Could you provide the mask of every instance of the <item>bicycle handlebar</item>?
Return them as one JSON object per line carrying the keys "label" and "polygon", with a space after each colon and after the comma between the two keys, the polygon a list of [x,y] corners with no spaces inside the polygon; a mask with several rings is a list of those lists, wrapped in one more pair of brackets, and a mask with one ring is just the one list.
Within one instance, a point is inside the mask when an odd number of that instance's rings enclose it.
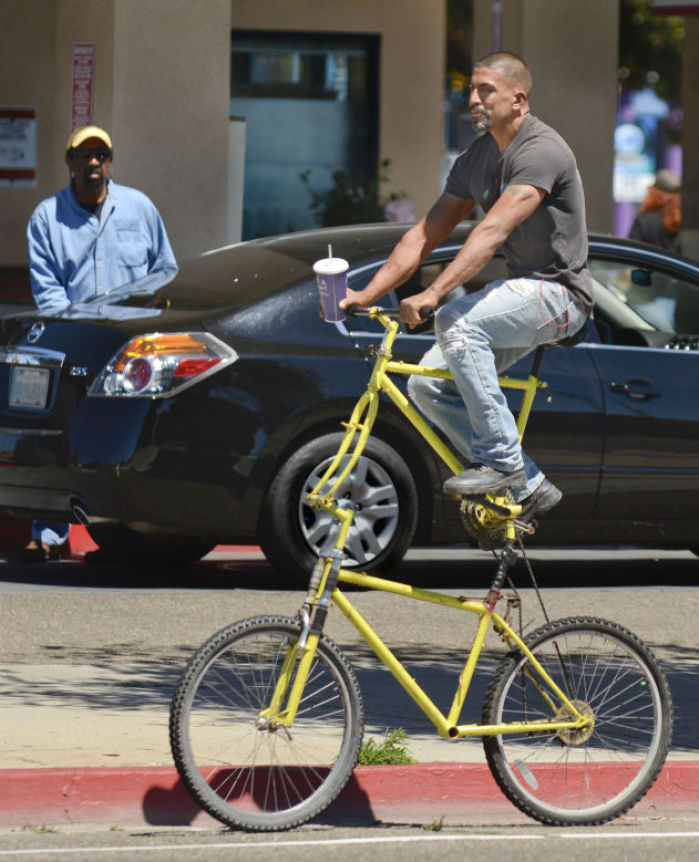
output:
{"label": "bicycle handlebar", "polygon": [[[349,307],[345,310],[348,316],[370,316],[374,313],[371,308],[366,308],[354,305]],[[390,318],[400,318],[401,312],[399,308],[383,308],[376,306],[380,313]],[[434,308],[428,305],[420,309],[421,320],[426,321],[434,318]]]}

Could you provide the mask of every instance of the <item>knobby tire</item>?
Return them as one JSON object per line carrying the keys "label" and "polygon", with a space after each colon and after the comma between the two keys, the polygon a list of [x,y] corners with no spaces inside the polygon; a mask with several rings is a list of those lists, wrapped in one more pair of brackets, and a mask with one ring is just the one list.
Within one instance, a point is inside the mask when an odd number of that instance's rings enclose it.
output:
{"label": "knobby tire", "polygon": [[279,615],[246,619],[222,629],[198,649],[185,668],[173,695],[170,718],[171,747],[180,778],[196,802],[214,817],[229,826],[255,831],[288,829],[304,823],[323,811],[344,788],[356,764],[363,732],[363,704],[355,673],[336,645],[325,636],[321,638],[295,720],[291,727],[259,728],[260,713],[268,707],[288,646],[299,638],[299,622]]}
{"label": "knobby tire", "polygon": [[[548,825],[598,825],[623,814],[648,792],[660,772],[668,752],[672,731],[672,708],[668,682],[654,655],[640,639],[618,624],[592,617],[573,617],[546,624],[525,639],[528,647],[562,690],[581,709],[594,714],[594,727],[590,733],[555,731],[509,734],[483,738],[487,760],[494,778],[505,795],[526,814]],[[486,724],[553,718],[554,711],[540,691],[542,683],[533,670],[525,673],[527,661],[518,649],[505,656],[485,695],[482,720]],[[555,703],[560,700],[548,690]]]}

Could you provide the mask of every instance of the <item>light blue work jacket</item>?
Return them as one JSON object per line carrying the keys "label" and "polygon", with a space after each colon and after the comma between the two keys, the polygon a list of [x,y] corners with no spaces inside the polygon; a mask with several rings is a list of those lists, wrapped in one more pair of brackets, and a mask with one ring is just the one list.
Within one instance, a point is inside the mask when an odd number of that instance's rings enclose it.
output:
{"label": "light blue work jacket", "polygon": [[106,197],[99,218],[80,205],[70,184],[58,193],[40,203],[33,212],[27,230],[32,293],[38,308],[43,311],[56,311],[78,302],[83,302],[121,285],[151,273],[163,272],[163,284],[177,273],[177,265],[161,218],[156,208],[146,195],[137,190],[117,184],[109,180]]}

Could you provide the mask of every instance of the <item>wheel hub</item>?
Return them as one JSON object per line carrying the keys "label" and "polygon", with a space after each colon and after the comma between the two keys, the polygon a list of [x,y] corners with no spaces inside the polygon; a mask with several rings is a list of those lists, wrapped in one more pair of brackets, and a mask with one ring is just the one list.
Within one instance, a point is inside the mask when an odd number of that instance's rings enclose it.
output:
{"label": "wheel hub", "polygon": [[[592,734],[594,729],[594,713],[590,705],[586,702],[579,699],[574,699],[570,701],[577,711],[588,719],[584,726],[573,728],[566,728],[558,731],[557,735],[562,742],[568,745],[578,746],[582,745],[588,741]],[[576,717],[569,708],[564,705],[559,708],[556,714],[556,718],[563,720],[572,719]]]}

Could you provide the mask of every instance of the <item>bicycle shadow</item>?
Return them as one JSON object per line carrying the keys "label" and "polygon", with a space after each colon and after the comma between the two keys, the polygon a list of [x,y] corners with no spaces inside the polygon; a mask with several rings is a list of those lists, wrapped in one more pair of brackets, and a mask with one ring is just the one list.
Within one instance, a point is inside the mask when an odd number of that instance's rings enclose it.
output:
{"label": "bicycle shadow", "polygon": [[[211,825],[220,823],[203,810],[193,799],[178,776],[174,781],[153,786],[145,792],[142,801],[142,814],[147,823],[153,826],[191,826],[196,821],[199,826],[206,820]],[[358,777],[353,773],[345,787],[335,801],[312,821],[316,824],[334,826],[364,825],[376,823],[377,819],[372,809],[370,800]],[[217,783],[225,782],[228,778],[219,771],[215,777]]]}

